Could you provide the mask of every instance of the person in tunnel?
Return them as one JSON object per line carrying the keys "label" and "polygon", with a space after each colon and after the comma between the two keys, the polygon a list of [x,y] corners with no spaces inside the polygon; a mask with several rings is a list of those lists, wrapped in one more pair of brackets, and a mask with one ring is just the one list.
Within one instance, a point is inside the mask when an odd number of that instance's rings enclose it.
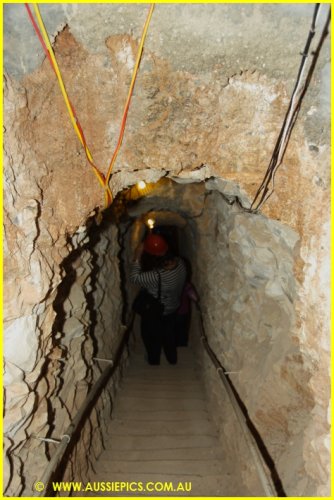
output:
{"label": "person in tunnel", "polygon": [[[151,295],[159,300],[163,306],[163,311],[159,314],[142,314],[141,319],[141,333],[147,353],[148,363],[154,365],[160,364],[161,349],[165,354],[166,358],[170,364],[177,364],[176,328],[175,330],[177,311],[180,304],[181,295],[186,279],[186,267],[183,260],[171,252],[166,241],[158,234],[149,234],[144,241],[138,245],[135,251],[130,274],[130,281],[146,289]],[[150,255],[152,264],[152,270],[146,271],[142,269],[141,260],[143,252]]]}

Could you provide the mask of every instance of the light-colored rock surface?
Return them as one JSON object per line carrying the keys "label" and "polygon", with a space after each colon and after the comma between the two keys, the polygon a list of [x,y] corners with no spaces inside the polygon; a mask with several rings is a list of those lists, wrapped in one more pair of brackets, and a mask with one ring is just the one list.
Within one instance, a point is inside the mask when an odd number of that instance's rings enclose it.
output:
{"label": "light-colored rock surface", "polygon": [[[265,173],[285,112],[311,20],[312,6],[304,4],[259,4],[157,5],[154,12],[130,110],[123,144],[110,183],[114,195],[143,178],[154,183],[164,175],[178,181],[178,186],[162,182],[138,210],[175,210],[184,218],[194,217],[184,229],[183,250],[190,256],[195,249],[200,259],[193,261],[196,283],[202,294],[206,328],[217,351],[231,369],[241,370],[234,380],[274,459],[290,495],[329,495],[329,433],[328,410],[329,388],[329,84],[329,50],[326,42],[282,164],[276,176],[275,192],[263,209],[263,215],[250,216],[232,202],[236,194],[247,207]],[[94,352],[109,357],[121,332],[121,289],[126,279],[126,268],[120,276],[119,257],[126,263],[132,243],[126,225],[95,228],[91,217],[103,203],[103,195],[72,129],[55,77],[44,57],[22,4],[5,4],[4,182],[5,318],[5,486],[7,495],[30,495],[32,484],[44,468],[55,446],[43,444],[32,435],[60,437],[99,371],[90,363]],[[46,4],[41,6],[63,76],[96,163],[105,172],[115,145],[138,42],[147,9],[144,5],[100,4]],[[102,445],[105,419],[110,412],[110,399],[106,396],[100,401],[105,410],[94,412],[83,434],[82,444],[75,449],[66,477],[73,477],[90,468],[89,449],[95,457]],[[128,248],[119,256],[119,242],[123,239]],[[232,425],[227,421],[223,431],[232,436]],[[252,480],[246,469],[243,478],[250,487]],[[91,428],[103,430],[91,440]],[[241,450],[237,439],[230,445]]]}
{"label": "light-colored rock surface", "polygon": [[[118,250],[115,228],[107,226],[100,234],[91,234],[79,229],[68,242],[70,257],[62,263],[62,281],[57,291],[51,292],[47,300],[43,301],[34,316],[22,316],[8,323],[5,328],[5,343],[6,369],[5,373],[6,405],[5,433],[11,443],[7,451],[8,462],[16,473],[7,474],[9,495],[31,495],[34,482],[38,481],[49,460],[49,453],[54,453],[55,445],[45,445],[36,438],[49,437],[50,428],[55,439],[61,437],[82,403],[90,387],[100,372],[97,361],[92,360],[93,356],[111,358],[115,344],[122,331],[120,324],[121,307],[119,283]],[[117,377],[106,391],[106,396],[100,399],[98,406],[82,432],[83,449],[91,450],[88,463],[83,452],[77,453],[75,465],[71,467],[75,474],[89,467],[100,450],[106,425],[103,416],[109,414],[112,397]],[[51,258],[52,247],[44,252],[44,259]],[[24,467],[25,487],[18,472]],[[25,241],[15,243],[25,249]],[[47,276],[43,275],[44,285],[47,285]],[[114,306],[109,302],[112,296]]]}
{"label": "light-colored rock surface", "polygon": [[[298,237],[295,233],[278,222],[245,213],[234,207],[230,207],[217,192],[207,198],[207,205],[202,217],[197,221],[199,234],[195,265],[196,281],[202,297],[202,306],[205,324],[210,343],[227,371],[232,371],[231,378],[254,423],[259,430],[269,452],[278,468],[279,474],[288,494],[298,488],[296,477],[286,480],[292,468],[287,456],[290,452],[290,442],[294,440],[297,447],[299,439],[303,440],[302,431],[314,406],[311,390],[306,387],[311,373],[299,350],[295,334],[296,322],[294,307],[297,297],[298,287],[293,275],[293,269]],[[231,447],[238,447],[238,438],[229,431],[234,427],[229,421],[233,416],[230,410],[222,409],[220,401],[220,382],[207,366],[207,379],[215,400],[214,413],[221,427],[225,429],[222,439],[231,439]],[[209,221],[215,217],[215,231],[209,231]],[[295,418],[291,420],[292,407],[296,410]],[[203,258],[210,251],[210,257]]]}

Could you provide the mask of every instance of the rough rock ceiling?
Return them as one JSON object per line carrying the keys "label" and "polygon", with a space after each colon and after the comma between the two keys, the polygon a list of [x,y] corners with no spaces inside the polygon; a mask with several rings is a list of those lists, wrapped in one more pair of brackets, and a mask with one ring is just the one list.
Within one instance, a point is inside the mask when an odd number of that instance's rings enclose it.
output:
{"label": "rough rock ceiling", "polygon": [[[153,182],[164,176],[201,181],[213,177],[228,179],[242,184],[250,198],[262,179],[282,122],[312,16],[313,5],[251,4],[169,5],[157,4],[152,18],[128,119],[125,139],[113,171],[111,188],[114,195],[140,178]],[[23,4],[6,4],[5,9],[5,66],[8,73],[6,128],[15,127],[23,149],[25,170],[37,168],[44,199],[57,206],[60,218],[64,222],[69,214],[74,227],[78,224],[73,213],[89,204],[85,210],[89,213],[101,200],[100,186],[93,185],[91,172],[71,127],[57,83],[32,28]],[[104,173],[116,141],[138,42],[148,6],[128,4],[43,4],[40,9],[48,31],[55,40],[54,48],[65,82],[81,122],[96,163]],[[305,154],[299,151],[303,143],[309,151],[307,162],[312,162],[328,139],[328,62],[328,43],[318,67],[318,72],[300,115],[300,128],[295,131],[287,159],[293,170]],[[328,183],[324,173],[319,172],[320,182]],[[62,194],[64,185],[72,186],[71,195],[66,191]],[[52,138],[46,144],[45,137]],[[18,109],[11,115],[15,105]]]}
{"label": "rough rock ceiling", "polygon": [[[227,77],[246,69],[264,70],[268,76],[289,78],[294,77],[296,64],[299,58],[298,42],[309,26],[313,10],[313,4],[258,4],[210,4],[202,5],[198,4],[156,5],[146,46],[148,52],[154,51],[158,56],[168,60],[174,70],[184,70],[193,73],[199,73],[215,71],[223,74]],[[104,41],[111,35],[127,34],[139,39],[147,11],[147,4],[65,4],[42,4],[41,11],[49,34],[55,37],[67,24],[73,37],[91,53],[109,55]],[[14,76],[19,77],[33,70],[40,64],[44,57],[42,50],[30,24],[23,4],[7,4],[4,11],[5,33],[5,66],[7,71]],[[267,45],[263,51],[264,40]]]}
{"label": "rough rock ceiling", "polygon": [[[275,111],[275,100],[278,94],[282,94],[281,83],[289,94],[292,90],[305,40],[309,29],[313,11],[313,4],[180,4],[174,5],[156,4],[145,45],[145,53],[141,65],[142,82],[138,82],[138,94],[144,87],[147,97],[157,102],[151,120],[165,108],[183,108],[184,120],[192,121],[184,110],[188,101],[200,91],[210,86],[213,93],[192,104],[191,113],[195,114],[208,104],[208,113],[214,95],[218,96],[226,86],[245,88],[244,82],[234,82],[233,76],[245,78],[251,94],[256,87],[262,92],[264,101]],[[51,39],[55,41],[63,31],[67,33],[59,43],[59,50],[66,51],[66,59],[74,57],[70,64],[82,86],[87,85],[92,90],[97,87],[102,96],[109,80],[121,84],[127,68],[131,71],[135,52],[134,41],[139,39],[147,12],[147,4],[112,4],[41,4],[41,12]],[[37,69],[45,58],[39,42],[29,20],[23,4],[6,4],[4,10],[4,62],[6,73],[18,80]],[[318,76],[308,94],[305,110],[305,129],[311,142],[316,144],[324,130],[329,102],[329,70],[327,45],[319,65]],[[64,62],[60,61],[65,73],[66,80],[74,93],[79,93],[67,76]],[[199,119],[206,128],[211,125],[209,117],[200,114]],[[161,147],[168,145],[169,138],[161,137]],[[134,125],[138,128],[143,116],[141,112]],[[327,9],[323,8],[320,18],[320,26]],[[181,118],[174,111],[173,120],[179,122]],[[249,104],[241,99],[240,108]],[[91,62],[96,65],[96,79]],[[180,133],[179,129],[174,128],[172,134]],[[181,94],[177,100],[172,95],[176,93]],[[102,98],[101,107],[107,107]],[[149,116],[150,108],[143,111]],[[156,74],[160,74],[160,83],[156,78]],[[84,71],[87,62],[88,74]],[[115,133],[111,128],[109,135]]]}

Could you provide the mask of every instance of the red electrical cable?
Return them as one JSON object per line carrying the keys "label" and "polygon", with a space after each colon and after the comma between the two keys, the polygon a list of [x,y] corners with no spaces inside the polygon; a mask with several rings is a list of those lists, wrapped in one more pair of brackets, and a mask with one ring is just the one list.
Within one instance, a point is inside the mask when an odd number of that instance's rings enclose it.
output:
{"label": "red electrical cable", "polygon": [[128,97],[127,100],[122,119],[120,133],[115,150],[112,156],[108,171],[106,176],[98,169],[94,163],[87,145],[83,130],[81,126],[73,106],[69,98],[65,88],[56,62],[54,62],[54,53],[50,54],[48,47],[46,45],[39,28],[30,9],[29,4],[25,3],[25,6],[33,26],[45,53],[59,81],[65,100],[69,109],[72,123],[79,137],[84,148],[85,154],[89,163],[93,168],[95,173],[99,179],[104,188],[107,201],[107,207],[112,201],[112,195],[108,184],[110,178],[113,165],[118,153],[118,151],[122,143],[128,112],[136,78],[142,54],[144,41],[154,6],[152,4],[146,20],[140,44],[139,53],[137,59]]}
{"label": "red electrical cable", "polygon": [[[69,99],[69,103],[71,107],[82,141],[86,157],[88,161],[91,165],[101,180],[104,185],[105,183],[105,177],[103,174],[90,159],[87,153],[87,148],[88,150],[87,144],[84,133],[79,121],[73,105]],[[29,4],[25,3],[25,6],[32,24],[39,39],[43,49],[49,61],[52,68],[56,73],[53,61],[48,50],[40,31],[29,6]],[[109,201],[110,199],[110,195],[111,194],[107,193]]]}
{"label": "red electrical cable", "polygon": [[54,65],[52,59],[45,43],[42,36],[37,24],[34,18],[30,9],[29,4],[25,3],[25,6],[32,24],[44,50],[45,54],[49,60],[52,68],[55,71]]}

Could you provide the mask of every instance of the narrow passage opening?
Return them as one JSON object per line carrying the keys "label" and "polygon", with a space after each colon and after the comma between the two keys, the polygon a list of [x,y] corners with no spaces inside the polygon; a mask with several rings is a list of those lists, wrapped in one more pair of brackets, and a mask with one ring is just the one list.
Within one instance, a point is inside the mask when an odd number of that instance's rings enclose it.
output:
{"label": "narrow passage opening", "polygon": [[[57,316],[55,323],[57,349],[66,351],[68,360],[77,358],[74,352],[81,351],[82,378],[77,384],[83,393],[90,387],[96,371],[101,371],[103,364],[112,358],[114,350],[131,315],[132,305],[138,289],[128,280],[135,246],[154,228],[154,232],[163,236],[175,252],[186,259],[192,270],[192,281],[198,293],[203,323],[210,345],[227,372],[251,419],[259,430],[276,475],[276,464],[282,449],[287,446],[284,425],[273,425],[268,416],[273,411],[279,411],[280,398],[288,403],[297,396],[292,392],[287,395],[276,373],[289,361],[289,371],[293,372],[298,349],[292,341],[291,334],[294,324],[294,304],[296,285],[293,275],[294,260],[298,249],[298,238],[292,230],[279,223],[258,215],[252,215],[242,209],[242,195],[232,183],[211,178],[205,182],[182,184],[166,178],[155,184],[138,184],[120,193],[102,225],[96,226],[93,219],[72,238],[71,244],[76,248],[64,267],[67,273],[55,305]],[[223,444],[225,454],[238,470],[235,495],[241,494],[237,486],[241,480],[247,494],[262,494],[257,474],[232,409],[217,374],[200,342],[200,322],[197,312],[193,310],[188,351],[194,352],[194,362],[207,398],[206,408],[217,430],[217,440]],[[123,368],[118,374],[118,382],[113,384],[111,401],[104,403],[103,413],[112,417],[117,408],[117,391],[123,375]],[[137,317],[134,328],[137,346],[140,341],[140,325]],[[61,387],[59,393],[62,400],[68,397],[69,387]],[[99,417],[104,423],[99,432],[108,427],[107,419]],[[144,351],[140,351],[140,357],[145,365]],[[219,484],[218,491],[223,494],[224,485]],[[131,355],[123,367],[128,364],[131,369]],[[157,371],[149,379],[155,381]],[[69,361],[67,371],[73,369]]]}

